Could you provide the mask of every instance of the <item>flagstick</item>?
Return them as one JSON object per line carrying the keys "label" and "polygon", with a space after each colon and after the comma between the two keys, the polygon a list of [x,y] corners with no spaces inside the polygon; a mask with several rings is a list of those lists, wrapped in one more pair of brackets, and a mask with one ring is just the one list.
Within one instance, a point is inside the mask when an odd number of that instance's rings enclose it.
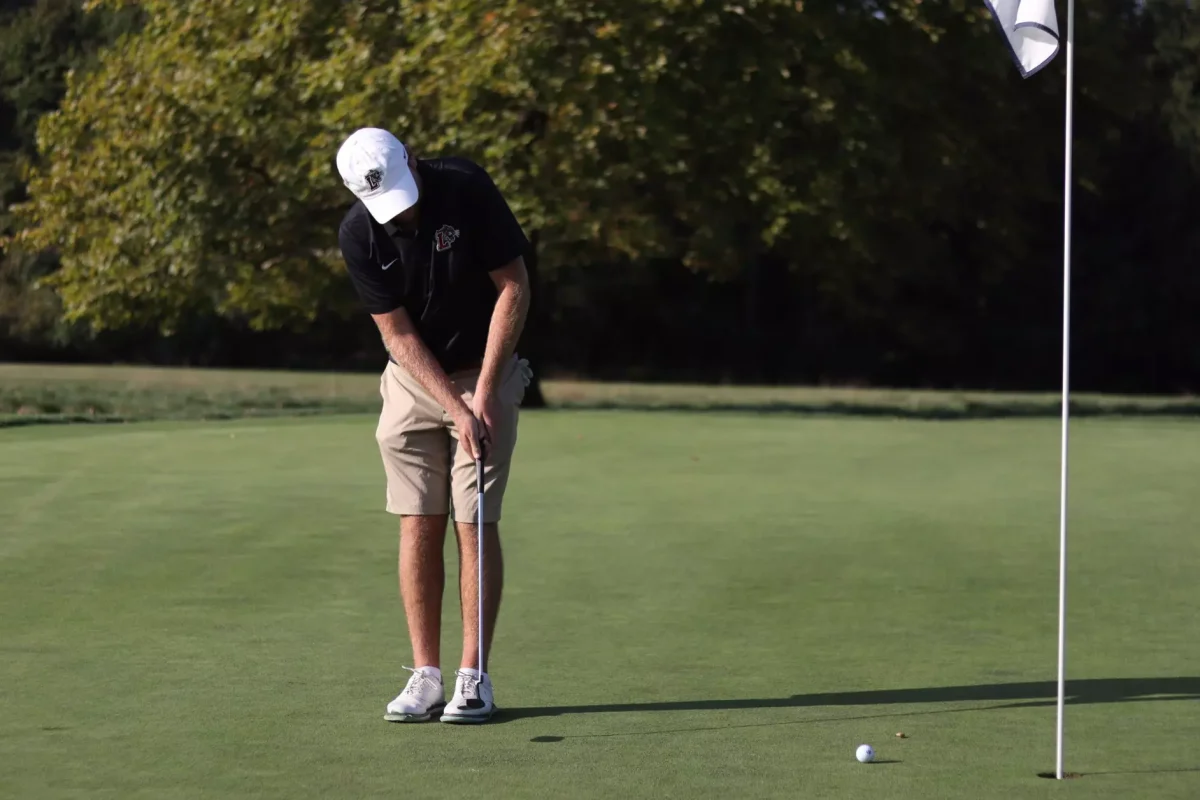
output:
{"label": "flagstick", "polygon": [[1074,89],[1074,0],[1068,0],[1065,137],[1064,216],[1064,262],[1062,360],[1062,412],[1060,534],[1059,605],[1057,724],[1056,755],[1056,779],[1064,779],[1064,742],[1066,589],[1067,571],[1069,395],[1071,256],[1072,202],[1073,101]]}

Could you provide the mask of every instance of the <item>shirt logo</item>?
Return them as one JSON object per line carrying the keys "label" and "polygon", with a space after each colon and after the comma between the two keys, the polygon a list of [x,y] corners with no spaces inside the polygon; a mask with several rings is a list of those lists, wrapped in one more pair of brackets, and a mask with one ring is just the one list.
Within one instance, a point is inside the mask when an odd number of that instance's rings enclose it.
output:
{"label": "shirt logo", "polygon": [[393,259],[393,260],[381,266],[382,270],[386,271],[394,264],[395,264],[398,259]]}
{"label": "shirt logo", "polygon": [[450,249],[454,243],[460,236],[460,231],[448,225],[444,225],[435,232],[435,244],[437,252],[443,252]]}
{"label": "shirt logo", "polygon": [[380,186],[382,182],[382,172],[377,169],[369,170],[364,177],[371,191],[377,190]]}

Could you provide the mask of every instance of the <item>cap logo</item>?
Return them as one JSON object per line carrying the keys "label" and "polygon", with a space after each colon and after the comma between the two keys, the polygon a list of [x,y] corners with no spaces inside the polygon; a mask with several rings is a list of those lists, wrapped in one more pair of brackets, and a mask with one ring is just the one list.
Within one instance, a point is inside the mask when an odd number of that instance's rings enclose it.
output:
{"label": "cap logo", "polygon": [[382,174],[380,170],[376,169],[372,169],[366,173],[365,180],[371,191],[377,190],[380,186],[382,182]]}

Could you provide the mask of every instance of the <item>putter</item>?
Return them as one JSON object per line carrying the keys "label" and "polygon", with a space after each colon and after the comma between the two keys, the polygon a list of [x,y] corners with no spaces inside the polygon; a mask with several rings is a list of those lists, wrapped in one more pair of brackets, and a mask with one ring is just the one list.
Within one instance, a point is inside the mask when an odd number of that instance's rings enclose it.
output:
{"label": "putter", "polygon": [[[484,455],[482,452],[475,462],[476,470],[477,492],[477,592],[478,618],[477,628],[478,638],[478,676],[481,684],[484,672],[484,590],[483,579],[484,571],[483,567],[484,559]],[[482,708],[484,704],[482,698],[478,697],[467,701],[468,708]]]}

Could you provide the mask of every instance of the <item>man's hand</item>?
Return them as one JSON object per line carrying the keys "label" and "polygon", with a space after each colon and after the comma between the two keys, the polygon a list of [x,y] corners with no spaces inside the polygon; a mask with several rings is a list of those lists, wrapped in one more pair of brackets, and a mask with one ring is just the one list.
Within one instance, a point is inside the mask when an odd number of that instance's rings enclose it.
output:
{"label": "man's hand", "polygon": [[459,441],[474,460],[486,450],[486,428],[464,401],[458,389],[446,374],[419,337],[406,311],[402,307],[386,314],[373,315],[386,347],[395,360],[427,390],[430,394],[450,415],[459,434]]}
{"label": "man's hand", "polygon": [[459,441],[473,460],[486,459],[490,444],[490,437],[484,422],[464,404],[460,404],[461,408],[453,415],[454,424],[459,436]]}
{"label": "man's hand", "polygon": [[490,392],[476,392],[473,398],[472,411],[476,419],[480,420],[484,426],[485,446],[485,452],[494,439],[495,432],[499,430],[498,426],[501,421],[502,408],[498,398]]}

